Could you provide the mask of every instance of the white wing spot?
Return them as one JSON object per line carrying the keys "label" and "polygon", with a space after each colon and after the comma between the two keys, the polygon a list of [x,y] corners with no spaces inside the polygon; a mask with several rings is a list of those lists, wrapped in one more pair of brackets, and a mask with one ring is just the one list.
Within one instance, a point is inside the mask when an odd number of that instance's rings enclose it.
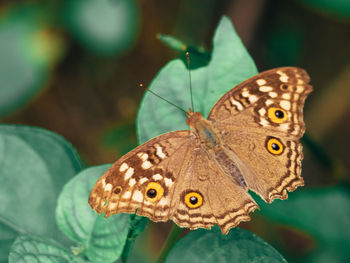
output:
{"label": "white wing spot", "polygon": [[275,92],[269,92],[269,96],[272,98],[278,97],[276,96],[279,95]]}
{"label": "white wing spot", "polygon": [[136,183],[136,181],[133,177],[131,180],[130,178],[129,185],[130,187],[134,186]]}
{"label": "white wing spot", "polygon": [[289,78],[287,75],[283,75],[281,76],[280,77],[280,81],[284,82],[288,82]]}
{"label": "white wing spot", "polygon": [[103,189],[106,191],[110,192],[112,189],[112,184],[107,184],[105,188]]}
{"label": "white wing spot", "polygon": [[156,174],[151,177],[155,180],[161,180],[163,178],[160,174]]}
{"label": "white wing spot", "polygon": [[280,103],[281,107],[286,110],[290,110],[291,106],[290,102],[285,100],[282,100]]}
{"label": "white wing spot", "polygon": [[259,91],[264,92],[268,92],[273,90],[274,89],[270,86],[261,86],[260,88],[259,86]]}
{"label": "white wing spot", "polygon": [[297,82],[297,84],[304,84],[305,83],[302,79],[298,79]]}
{"label": "white wing spot", "polygon": [[296,92],[298,93],[302,93],[304,91],[304,87],[302,86],[297,86],[297,88]]}
{"label": "white wing spot", "polygon": [[119,170],[120,172],[124,172],[125,170],[129,168],[129,167],[126,163],[122,163],[122,165],[121,165]]}
{"label": "white wing spot", "polygon": [[267,120],[263,119],[261,119],[260,122],[261,125],[265,127],[269,125],[269,122]]}
{"label": "white wing spot", "polygon": [[173,181],[172,180],[168,178],[164,178],[165,185],[168,187],[171,187],[173,183]]}
{"label": "white wing spot", "polygon": [[266,112],[265,108],[260,108],[262,109],[258,109],[260,110],[258,111],[261,116],[262,116],[266,114]]}
{"label": "white wing spot", "polygon": [[158,205],[163,206],[167,205],[169,202],[168,198],[162,198],[162,200],[161,198],[158,204]]}
{"label": "white wing spot", "polygon": [[250,103],[255,103],[258,99],[259,98],[255,95],[251,95],[249,98]]}
{"label": "white wing spot", "polygon": [[113,210],[114,209],[117,207],[117,203],[110,203],[109,205],[109,209]]}
{"label": "white wing spot", "polygon": [[141,152],[137,154],[139,158],[143,161],[146,161],[148,158],[148,154],[147,153],[143,153]]}
{"label": "white wing spot", "polygon": [[288,100],[292,99],[291,98],[291,94],[289,93],[284,93],[283,95],[282,93],[282,98]]}
{"label": "white wing spot", "polygon": [[135,170],[131,167],[130,167],[125,174],[125,175],[124,179],[127,180],[133,175],[134,171]]}
{"label": "white wing spot", "polygon": [[242,111],[243,109],[243,108],[242,104],[232,98],[231,99],[231,103],[235,106],[236,106],[239,111]]}
{"label": "white wing spot", "polygon": [[135,191],[133,195],[132,199],[137,202],[142,202],[143,200],[143,196],[141,192],[142,191]]}
{"label": "white wing spot", "polygon": [[273,102],[272,100],[271,100],[266,100],[265,104],[268,106],[274,103]]}
{"label": "white wing spot", "polygon": [[289,124],[287,123],[283,123],[285,124],[280,124],[279,127],[281,130],[286,131],[288,130],[289,126]]}
{"label": "white wing spot", "polygon": [[167,156],[163,153],[162,148],[161,146],[156,146],[156,152],[157,156],[161,158],[162,159],[163,159]]}
{"label": "white wing spot", "polygon": [[148,161],[144,161],[142,164],[142,168],[145,169],[145,170],[150,168],[151,166],[152,168],[152,164]]}
{"label": "white wing spot", "polygon": [[141,178],[139,182],[141,183],[139,184],[142,184],[146,182],[147,180],[148,182],[148,178],[144,177],[142,178]]}
{"label": "white wing spot", "polygon": [[260,86],[265,85],[266,84],[266,80],[262,79],[258,79],[257,81],[256,79],[256,83]]}
{"label": "white wing spot", "polygon": [[131,193],[132,192],[128,191],[124,193],[122,197],[126,199],[129,199],[131,197]]}
{"label": "white wing spot", "polygon": [[249,91],[243,91],[242,94],[243,97],[249,97],[250,95]]}

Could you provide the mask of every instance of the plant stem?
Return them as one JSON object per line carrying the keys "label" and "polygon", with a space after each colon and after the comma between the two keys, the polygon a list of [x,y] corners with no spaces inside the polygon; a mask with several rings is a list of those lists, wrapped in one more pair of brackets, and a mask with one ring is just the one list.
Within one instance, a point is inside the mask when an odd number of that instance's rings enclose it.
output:
{"label": "plant stem", "polygon": [[165,243],[164,244],[160,254],[156,262],[157,263],[163,263],[168,253],[173,246],[180,238],[181,232],[182,234],[183,229],[179,227],[174,223],[172,226],[172,227]]}

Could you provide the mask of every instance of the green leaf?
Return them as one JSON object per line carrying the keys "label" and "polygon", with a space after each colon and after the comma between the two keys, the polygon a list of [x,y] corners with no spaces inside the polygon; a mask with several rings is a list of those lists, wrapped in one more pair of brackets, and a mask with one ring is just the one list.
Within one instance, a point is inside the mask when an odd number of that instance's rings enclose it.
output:
{"label": "green leaf", "polygon": [[30,233],[67,241],[64,236],[58,229],[55,222],[55,214],[54,214],[57,198],[64,184],[78,172],[82,169],[82,164],[74,148],[65,140],[60,136],[52,132],[37,128],[24,126],[6,125],[0,125],[0,198],[1,202],[0,209],[0,262],[7,262],[8,253],[10,246],[19,234]]}
{"label": "green leaf", "polygon": [[[292,226],[307,233],[313,237],[318,244],[319,252],[330,250],[326,253],[333,254],[335,250],[339,257],[343,257],[343,261],[333,261],[336,262],[350,262],[350,256],[347,252],[350,245],[350,230],[349,226],[350,218],[350,188],[339,186],[337,187],[331,187],[308,189],[299,190],[289,196],[288,200],[276,200],[270,205],[263,203],[259,203],[262,215],[274,222]],[[318,253],[315,253],[313,257],[308,258],[308,262],[319,262],[315,259],[319,258]]]}
{"label": "green leaf", "polygon": [[109,55],[116,55],[131,47],[137,36],[139,25],[139,12],[136,0],[101,0],[97,1],[93,0],[67,0],[62,16],[68,28],[78,41],[91,52],[100,55],[108,56]]}
{"label": "green leaf", "polygon": [[[213,40],[213,49],[210,62],[206,67],[199,68],[192,71],[192,80],[194,103],[194,110],[199,111],[206,117],[217,100],[225,93],[244,80],[258,73],[257,72],[256,66],[235,31],[229,19],[224,16],[221,20],[215,32]],[[146,93],[143,98],[139,111],[137,121],[137,130],[139,142],[142,143],[158,135],[166,132],[175,130],[188,129],[185,121],[187,116],[181,111],[156,97],[152,94]],[[179,58],[168,63],[158,74],[151,84],[150,89],[167,99],[187,110],[191,107],[188,72],[186,66]]]}
{"label": "green leaf", "polygon": [[266,262],[270,263],[277,262],[286,262],[286,260],[272,247],[263,240],[249,231],[237,228],[232,229],[227,235],[223,235],[219,229],[215,227],[211,231],[202,229],[191,232],[179,241],[173,248],[168,255],[165,262],[168,263],[179,262],[179,258],[183,262],[189,262],[193,263],[200,262],[214,262],[218,263],[235,262],[249,262],[258,263]]}
{"label": "green leaf", "polygon": [[17,238],[11,248],[9,259],[9,263],[25,263],[29,262],[46,263],[57,263],[84,262],[83,260],[72,255],[64,248],[59,244],[52,240],[30,235],[22,235]]}
{"label": "green leaf", "polygon": [[45,82],[48,78],[51,69],[54,63],[56,63],[63,53],[63,43],[59,37],[48,28],[48,19],[45,10],[37,5],[31,4],[2,10],[2,18],[0,21],[0,75],[1,82],[0,95],[0,117],[4,116],[21,107],[33,98],[44,86]]}
{"label": "green leaf", "polygon": [[111,165],[103,165],[90,168],[84,170],[71,180],[64,188],[58,200],[58,204],[56,212],[56,216],[57,222],[61,230],[72,240],[78,243],[80,252],[85,255],[93,262],[114,262],[119,258],[123,250],[128,235],[129,225],[129,215],[125,214],[120,214],[112,215],[107,219],[102,215],[98,215],[88,204],[89,195],[94,185],[99,178]]}

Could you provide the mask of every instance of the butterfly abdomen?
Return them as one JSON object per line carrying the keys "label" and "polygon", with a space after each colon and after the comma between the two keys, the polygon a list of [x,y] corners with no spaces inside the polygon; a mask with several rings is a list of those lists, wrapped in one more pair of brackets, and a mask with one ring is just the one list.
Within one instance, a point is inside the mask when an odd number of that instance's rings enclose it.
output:
{"label": "butterfly abdomen", "polygon": [[229,174],[233,179],[234,181],[244,188],[247,188],[247,185],[242,173],[235,163],[225,151],[223,148],[215,153],[215,158],[218,163],[225,173]]}

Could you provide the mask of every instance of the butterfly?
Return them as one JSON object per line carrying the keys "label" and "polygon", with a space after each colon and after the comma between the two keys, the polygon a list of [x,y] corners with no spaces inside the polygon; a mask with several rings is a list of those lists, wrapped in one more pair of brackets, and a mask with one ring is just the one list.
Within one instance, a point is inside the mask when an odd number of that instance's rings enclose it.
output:
{"label": "butterfly", "polygon": [[192,229],[207,228],[217,225],[221,228],[223,234],[227,234],[230,228],[237,226],[242,221],[250,221],[249,213],[259,207],[247,191],[252,190],[269,204],[275,199],[287,199],[287,191],[293,191],[304,183],[301,173],[302,147],[298,140],[304,133],[303,109],[304,101],[313,88],[309,84],[309,76],[303,69],[294,67],[283,67],[266,71],[252,77],[233,88],[221,97],[211,110],[207,119],[199,112],[188,111],[186,122],[191,129],[169,132],[158,136],[137,147],[119,159],[102,176],[93,187],[89,200],[90,206],[99,213],[105,213],[106,217],[118,213],[134,213],[138,215],[148,217],[154,222],[172,220],[179,226]]}

